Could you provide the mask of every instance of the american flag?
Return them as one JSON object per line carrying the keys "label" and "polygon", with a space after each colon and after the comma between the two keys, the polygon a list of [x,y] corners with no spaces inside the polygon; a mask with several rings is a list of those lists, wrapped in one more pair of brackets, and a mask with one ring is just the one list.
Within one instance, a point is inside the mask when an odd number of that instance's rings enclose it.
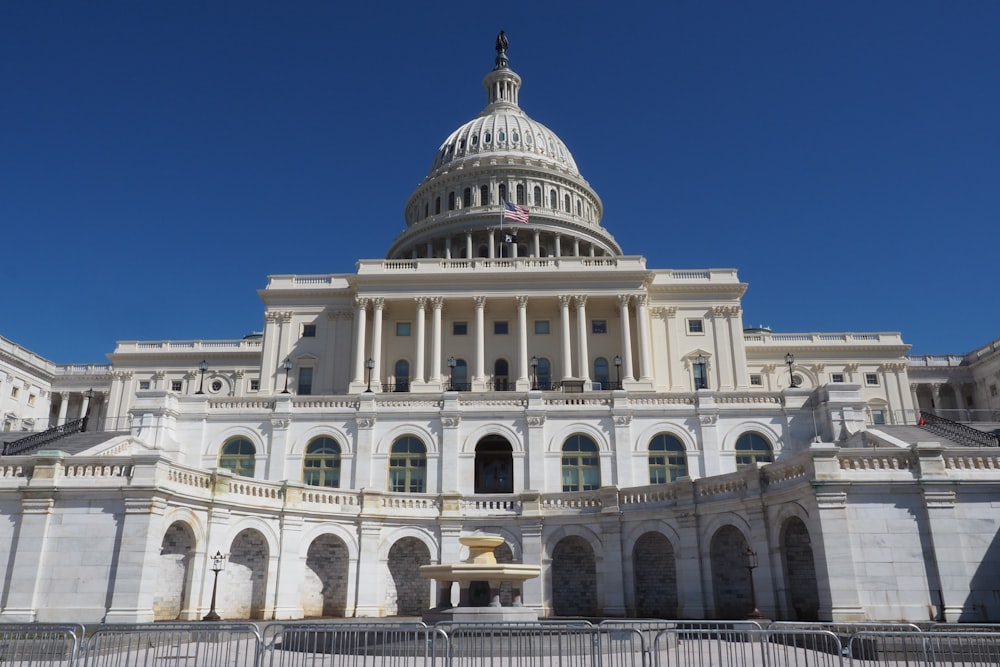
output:
{"label": "american flag", "polygon": [[516,205],[504,199],[503,205],[504,207],[503,214],[503,218],[517,221],[523,223],[528,223],[529,219],[529,210],[525,208]]}

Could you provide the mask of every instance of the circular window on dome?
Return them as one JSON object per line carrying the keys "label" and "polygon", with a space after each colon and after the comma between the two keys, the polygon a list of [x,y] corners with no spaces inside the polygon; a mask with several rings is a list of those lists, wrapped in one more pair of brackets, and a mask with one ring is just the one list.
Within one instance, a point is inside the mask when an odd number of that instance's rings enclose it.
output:
{"label": "circular window on dome", "polygon": [[517,143],[519,143],[520,139],[519,135],[516,131],[512,133],[512,142]]}
{"label": "circular window on dome", "polygon": [[484,143],[491,143],[492,138],[491,137],[491,133],[487,132],[484,137]]}
{"label": "circular window on dome", "polygon": [[505,140],[505,134],[503,131],[499,131],[497,136],[498,142],[504,142]]}

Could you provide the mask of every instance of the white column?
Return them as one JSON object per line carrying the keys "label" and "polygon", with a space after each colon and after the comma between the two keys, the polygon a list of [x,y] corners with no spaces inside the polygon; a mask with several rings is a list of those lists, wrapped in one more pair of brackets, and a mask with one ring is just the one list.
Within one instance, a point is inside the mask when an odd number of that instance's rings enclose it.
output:
{"label": "white column", "polygon": [[527,338],[527,326],[526,309],[528,298],[525,296],[516,296],[518,312],[518,348],[519,352],[518,361],[518,367],[517,390],[522,391],[530,388],[528,347]]}
{"label": "white column", "polygon": [[445,239],[445,259],[451,259],[452,255],[451,254],[451,244],[452,242],[451,237]]}
{"label": "white column", "polygon": [[555,246],[554,251],[557,258],[562,256],[561,249],[561,237],[558,233],[555,236]]}
{"label": "white column", "polygon": [[586,295],[579,295],[574,297],[578,327],[578,377],[586,381],[590,379],[589,370],[589,363],[587,321],[586,311],[585,307],[587,298]]}
{"label": "white column", "polygon": [[371,357],[374,361],[374,366],[372,370],[372,379],[379,388],[381,387],[381,380],[382,376],[381,369],[382,341],[382,325],[383,313],[385,301],[382,297],[372,299],[373,309],[372,342]]}
{"label": "white column", "polygon": [[471,232],[466,232],[466,258],[469,259],[473,258],[473,240]]}
{"label": "white column", "polygon": [[536,229],[533,235],[534,254],[535,258],[540,257],[540,231]]}
{"label": "white column", "polygon": [[61,399],[58,416],[57,425],[64,425],[66,421],[69,401],[69,392],[60,392],[59,395]]}
{"label": "white column", "polygon": [[82,418],[87,416],[89,405],[90,399],[85,392],[83,395],[83,402],[81,408],[80,417]]}
{"label": "white column", "polygon": [[475,361],[474,380],[481,382],[485,382],[485,331],[484,316],[486,299],[483,295],[474,297],[475,309]]}
{"label": "white column", "polygon": [[563,379],[570,379],[573,377],[571,359],[571,340],[569,314],[569,304],[572,297],[563,295],[559,297],[560,307],[560,321],[562,344],[562,353]]}
{"label": "white column", "polygon": [[573,257],[580,257],[580,245],[579,238],[573,238]]}
{"label": "white column", "polygon": [[368,299],[359,297],[355,299],[355,315],[354,319],[355,323],[354,342],[354,368],[352,380],[352,384],[361,385],[364,381],[365,343],[365,337],[367,325],[367,313]]}
{"label": "white column", "polygon": [[488,234],[488,249],[487,256],[491,259],[495,257],[495,240],[494,231],[490,230]]}
{"label": "white column", "polygon": [[432,313],[432,330],[430,382],[440,383],[441,379],[442,326],[442,317],[443,297],[431,297]]}
{"label": "white column", "polygon": [[640,363],[640,379],[644,381],[651,381],[651,360],[650,337],[650,325],[648,307],[648,297],[645,293],[636,296],[636,301],[638,336]]}
{"label": "white column", "polygon": [[414,372],[410,382],[424,383],[425,379],[424,357],[425,349],[425,313],[426,297],[419,297],[415,299],[416,305],[416,322],[414,362]]}
{"label": "white column", "polygon": [[629,303],[631,299],[631,295],[618,295],[621,326],[623,373],[624,380],[629,381],[634,381],[631,339]]}

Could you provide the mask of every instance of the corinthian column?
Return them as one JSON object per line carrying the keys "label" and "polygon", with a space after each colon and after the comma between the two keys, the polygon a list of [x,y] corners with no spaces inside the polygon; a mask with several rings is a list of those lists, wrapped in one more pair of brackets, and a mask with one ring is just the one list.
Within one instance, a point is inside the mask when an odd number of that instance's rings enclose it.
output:
{"label": "corinthian column", "polygon": [[474,297],[475,311],[475,367],[473,380],[478,383],[483,383],[485,380],[485,331],[484,316],[486,299],[483,295]]}
{"label": "corinthian column", "polygon": [[559,297],[561,318],[560,322],[562,345],[562,353],[563,379],[572,379],[571,350],[571,341],[569,313],[570,296],[563,295]]}
{"label": "corinthian column", "polygon": [[364,367],[365,357],[365,341],[368,298],[355,298],[355,332],[354,339],[355,343],[354,354],[354,367],[353,371],[352,384],[359,385],[363,384]]}
{"label": "corinthian column", "polygon": [[529,363],[527,337],[527,329],[526,308],[528,300],[527,296],[518,296],[516,299],[518,311],[518,374],[516,387],[518,391],[527,391],[530,387],[530,380],[528,374]]}
{"label": "corinthian column", "polygon": [[623,374],[624,380],[630,381],[634,380],[630,325],[630,319],[629,304],[631,300],[631,295],[618,295],[621,327]]}
{"label": "corinthian column", "polygon": [[382,324],[385,299],[380,297],[372,299],[373,307],[373,323],[371,356],[374,362],[374,366],[372,370],[372,376],[375,381],[377,386],[381,388],[381,377]]}
{"label": "corinthian column", "polygon": [[424,362],[425,350],[425,317],[426,297],[419,297],[415,299],[416,303],[416,316],[415,351],[414,358],[415,362],[414,375],[410,383],[416,382],[421,384],[425,382],[425,366]]}
{"label": "corinthian column", "polygon": [[638,336],[640,359],[640,380],[645,381],[651,381],[652,377],[651,364],[650,331],[650,324],[648,306],[648,296],[644,294],[636,296],[636,301]]}
{"label": "corinthian column", "polygon": [[587,319],[585,306],[587,299],[586,295],[574,296],[578,326],[578,377],[584,380],[585,382],[589,380],[589,361],[587,333]]}
{"label": "corinthian column", "polygon": [[442,325],[442,319],[443,297],[431,297],[432,315],[431,367],[430,376],[430,382],[440,384],[441,380]]}

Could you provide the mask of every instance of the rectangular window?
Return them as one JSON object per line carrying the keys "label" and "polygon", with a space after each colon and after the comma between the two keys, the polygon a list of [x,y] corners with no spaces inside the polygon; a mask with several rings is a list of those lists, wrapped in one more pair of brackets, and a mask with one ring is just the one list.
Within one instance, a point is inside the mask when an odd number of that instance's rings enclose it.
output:
{"label": "rectangular window", "polygon": [[509,326],[507,321],[494,321],[494,335],[507,335],[509,332]]}
{"label": "rectangular window", "polygon": [[148,381],[140,381],[139,384],[139,390],[149,390],[151,386],[151,385],[150,381],[146,380]]}
{"label": "rectangular window", "polygon": [[15,399],[18,398],[19,394],[19,388],[17,387],[12,387],[11,389],[10,396]]}
{"label": "rectangular window", "polygon": [[401,337],[406,337],[411,336],[411,328],[412,330],[411,322],[396,322],[396,336]]}
{"label": "rectangular window", "polygon": [[871,412],[873,425],[886,425],[886,415],[885,410],[879,409],[873,409]]}
{"label": "rectangular window", "polygon": [[29,394],[27,404],[30,408],[31,407],[35,406],[36,399],[36,395],[32,394]]}
{"label": "rectangular window", "polygon": [[831,382],[836,383],[845,383],[845,378],[844,374],[840,373],[832,373],[831,376]]}
{"label": "rectangular window", "polygon": [[260,387],[260,379],[250,379],[249,391],[259,391]]}
{"label": "rectangular window", "polygon": [[607,334],[607,320],[601,319],[599,320],[592,320],[592,334]]}
{"label": "rectangular window", "polygon": [[313,368],[309,367],[304,367],[299,369],[298,374],[297,394],[302,395],[311,395],[313,373]]}
{"label": "rectangular window", "polygon": [[866,373],[864,377],[865,377],[865,384],[869,386],[879,386],[879,381],[877,373]]}
{"label": "rectangular window", "polygon": [[750,374],[750,386],[762,386],[763,382],[762,381],[762,376],[759,374]]}
{"label": "rectangular window", "polygon": [[689,334],[704,334],[704,323],[702,319],[687,319],[687,330]]}
{"label": "rectangular window", "polygon": [[316,324],[304,324],[302,328],[302,337],[316,337]]}
{"label": "rectangular window", "polygon": [[540,335],[546,335],[550,333],[550,328],[548,320],[536,320],[534,323],[534,330],[535,334]]}
{"label": "rectangular window", "polygon": [[171,391],[175,392],[179,392],[183,391],[183,381],[179,380],[171,380]]}
{"label": "rectangular window", "polygon": [[468,323],[463,321],[461,322],[453,322],[453,335],[458,336],[464,336],[468,334]]}

